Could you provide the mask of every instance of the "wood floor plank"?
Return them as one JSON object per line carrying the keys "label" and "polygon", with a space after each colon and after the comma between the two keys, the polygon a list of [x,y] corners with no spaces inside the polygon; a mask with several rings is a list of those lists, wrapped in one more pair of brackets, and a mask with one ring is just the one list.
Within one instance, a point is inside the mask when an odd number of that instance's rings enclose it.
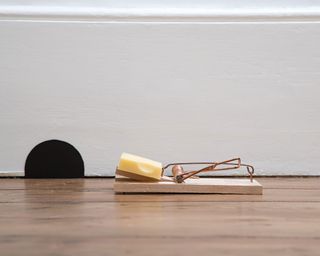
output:
{"label": "wood floor plank", "polygon": [[[92,255],[131,255],[148,256],[153,255],[160,256],[193,255],[224,255],[229,256],[233,255],[242,256],[254,256],[259,255],[263,256],[278,255],[292,256],[311,255],[318,256],[319,249],[318,240],[304,239],[278,239],[278,240],[266,238],[244,237],[241,239],[237,239],[225,237],[212,237],[192,239],[165,237],[158,239],[143,237],[136,237],[132,238],[122,237],[111,239],[107,237],[76,238],[70,237],[63,237],[59,238],[51,237],[32,237],[18,236],[16,237],[7,239],[5,243],[1,244],[2,251],[6,252],[10,252],[9,256],[20,256],[22,251],[26,255],[40,256],[47,255],[83,256]],[[16,239],[20,239],[19,249],[16,248]],[[32,255],[27,253],[32,251]]]}
{"label": "wood floor plank", "polygon": [[234,201],[235,202],[320,202],[320,190],[306,190],[272,189],[264,190],[264,195],[233,195],[211,194],[146,194],[142,195],[132,194],[116,194],[111,190],[106,188],[102,188],[98,190],[62,190],[57,189],[37,190],[4,190],[0,191],[0,203],[5,203],[9,202],[14,203],[32,202],[45,203],[61,202],[62,203],[81,203],[104,202],[142,202],[146,201],[155,202],[175,202],[186,201],[209,202]]}
{"label": "wood floor plank", "polygon": [[[50,189],[69,190],[87,190],[104,188],[105,189],[112,189],[114,179],[110,178],[100,178],[78,179],[56,179],[54,183],[52,180],[35,179],[11,178],[0,178],[0,190],[16,189],[27,190],[46,190]],[[264,189],[272,189],[276,188],[281,189],[316,189],[320,190],[320,177],[291,177],[281,178],[277,177],[259,178],[258,176],[257,180],[263,185]]]}
{"label": "wood floor plank", "polygon": [[233,195],[128,195],[114,194],[112,187],[113,179],[40,180],[10,179],[0,179],[0,241],[1,255],[11,256],[20,255],[88,255],[195,255],[268,255],[272,254],[285,255],[318,255],[320,238],[320,194],[318,178],[303,179],[295,178],[264,178],[258,181],[264,185],[264,196]]}
{"label": "wood floor plank", "polygon": [[[186,238],[213,236],[241,237],[248,232],[257,237],[290,238],[305,238],[320,239],[320,205],[316,203],[307,203],[303,205],[296,203],[287,204],[279,203],[240,203],[236,204],[225,202],[220,202],[213,204],[209,202],[202,202],[161,203],[141,202],[143,203],[107,204],[99,203],[88,205],[53,205],[45,206],[37,204],[26,205],[18,204],[6,204],[1,206],[0,221],[1,231],[10,236],[16,235],[18,230],[20,235],[30,235],[30,226],[36,229],[39,236],[46,236],[50,226],[54,226],[54,233],[50,232],[50,236],[57,236],[61,233],[67,236],[84,237],[89,236],[86,231],[89,226],[94,230],[94,235],[108,237],[137,236],[137,232],[143,236],[159,238],[166,236],[178,237],[182,235]],[[65,228],[66,223],[70,229]],[[180,229],[185,230],[182,234]],[[285,224],[286,228],[282,229]]]}

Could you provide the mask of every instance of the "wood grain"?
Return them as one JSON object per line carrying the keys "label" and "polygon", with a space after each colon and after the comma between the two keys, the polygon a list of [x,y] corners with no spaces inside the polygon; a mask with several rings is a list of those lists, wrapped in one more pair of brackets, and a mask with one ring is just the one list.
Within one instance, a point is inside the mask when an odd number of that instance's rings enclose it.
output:
{"label": "wood grain", "polygon": [[145,181],[137,181],[130,179],[122,177],[117,176],[114,184],[113,188],[116,193],[166,193],[170,194],[174,193],[205,194],[232,194],[255,195],[260,195],[264,192],[261,184],[254,179],[251,183],[249,179],[239,178],[235,179],[225,178],[209,178],[187,179],[182,184],[175,183],[171,181],[155,181],[151,182]]}
{"label": "wood grain", "polygon": [[320,241],[320,178],[308,178],[304,179],[294,178],[265,178],[257,180],[264,186],[264,195],[120,195],[115,195],[112,189],[113,179],[40,180],[10,179],[0,179],[0,243],[1,255],[154,255],[263,255],[277,254],[286,255],[317,255]]}

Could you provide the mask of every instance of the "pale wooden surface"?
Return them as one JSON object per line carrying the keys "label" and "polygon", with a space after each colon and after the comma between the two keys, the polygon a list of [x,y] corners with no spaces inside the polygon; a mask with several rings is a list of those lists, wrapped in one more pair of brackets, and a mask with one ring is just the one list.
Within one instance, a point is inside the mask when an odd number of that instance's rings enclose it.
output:
{"label": "pale wooden surface", "polygon": [[5,256],[24,255],[130,255],[253,255],[319,255],[320,229],[320,178],[261,178],[257,180],[264,186],[264,195],[167,195],[114,195],[112,188],[113,179],[46,180],[0,179],[0,254]]}
{"label": "pale wooden surface", "polygon": [[234,194],[261,195],[263,191],[261,184],[255,180],[251,181],[247,178],[207,178],[187,179],[182,183],[178,184],[171,181],[155,181],[151,182],[141,181],[136,181],[125,177],[117,176],[113,188],[115,192],[120,193],[190,193],[199,194],[197,193]]}

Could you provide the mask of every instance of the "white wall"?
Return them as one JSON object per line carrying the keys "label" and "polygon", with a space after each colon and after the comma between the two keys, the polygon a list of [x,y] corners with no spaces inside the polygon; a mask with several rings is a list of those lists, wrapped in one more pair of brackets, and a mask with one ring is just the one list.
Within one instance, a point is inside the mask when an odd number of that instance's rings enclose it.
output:
{"label": "white wall", "polygon": [[64,7],[44,5],[36,1],[26,7],[19,1],[0,4],[0,171],[23,171],[25,158],[33,146],[46,139],[59,139],[68,141],[78,149],[84,158],[87,175],[112,175],[122,150],[164,162],[179,161],[221,160],[239,155],[245,161],[255,165],[258,174],[269,175],[320,175],[318,164],[320,141],[319,97],[320,93],[320,18],[318,1],[300,1],[301,5],[290,8],[270,2],[271,8],[255,6],[252,1],[247,1],[247,8],[239,7],[235,10],[227,6],[221,7],[216,13],[217,7],[203,1],[202,8],[193,8],[191,4],[172,6],[166,10],[150,2],[151,7],[142,1],[137,9],[129,6],[125,1],[104,3],[97,1],[88,6],[83,2],[68,2]]}

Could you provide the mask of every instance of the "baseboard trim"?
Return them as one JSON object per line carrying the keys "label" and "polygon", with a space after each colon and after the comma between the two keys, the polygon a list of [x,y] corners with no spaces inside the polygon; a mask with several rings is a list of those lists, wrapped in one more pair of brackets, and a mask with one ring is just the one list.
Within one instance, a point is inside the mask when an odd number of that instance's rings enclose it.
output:
{"label": "baseboard trim", "polygon": [[0,20],[15,20],[19,21],[23,20],[38,21],[76,21],[99,22],[312,22],[316,22],[320,21],[320,8],[286,8],[282,7],[265,9],[266,8],[256,9],[245,8],[237,9],[217,9],[203,6],[202,8],[125,8],[91,7],[57,6],[43,6],[39,5],[29,6],[20,6],[0,5]]}

